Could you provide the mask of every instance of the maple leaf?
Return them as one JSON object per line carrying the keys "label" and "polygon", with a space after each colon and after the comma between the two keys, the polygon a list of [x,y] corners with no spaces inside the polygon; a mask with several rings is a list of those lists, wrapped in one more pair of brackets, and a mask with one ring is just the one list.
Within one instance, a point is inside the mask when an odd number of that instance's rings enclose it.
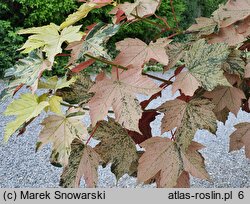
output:
{"label": "maple leaf", "polygon": [[158,187],[172,187],[176,185],[176,182],[181,173],[183,169],[182,164],[177,146],[169,139],[167,138],[153,137],[140,144],[146,150],[139,160],[138,171],[138,182],[144,182],[154,177],[160,172],[160,179]]}
{"label": "maple leaf", "polygon": [[188,96],[193,96],[195,92],[201,85],[197,80],[190,72],[186,71],[182,72],[176,76],[175,80],[172,85],[172,91],[173,95],[177,90],[181,89],[179,90],[183,91],[181,92]]}
{"label": "maple leaf", "polygon": [[210,91],[219,85],[231,86],[226,79],[223,74],[222,65],[225,62],[229,55],[228,46],[224,44],[214,44],[210,45],[206,43],[205,39],[201,39],[193,44],[188,52],[186,52],[185,61],[186,66],[190,73],[194,76],[204,89]]}
{"label": "maple leaf", "polygon": [[38,88],[41,89],[50,89],[56,91],[63,88],[68,87],[76,81],[76,77],[73,77],[69,80],[67,80],[67,77],[63,77],[58,79],[58,77],[56,76],[54,76],[49,78],[45,81],[39,81]]}
{"label": "maple leaf", "polygon": [[207,92],[203,95],[206,97],[212,99],[212,102],[216,105],[214,111],[217,112],[221,111],[226,107],[233,113],[236,115],[240,109],[242,103],[242,99],[246,99],[245,95],[243,91],[235,87],[217,87],[216,89],[211,92]]}
{"label": "maple leaf", "polygon": [[234,86],[235,84],[238,88],[242,82],[242,79],[239,75],[233,74],[224,73],[224,75],[227,79],[230,84]]}
{"label": "maple leaf", "polygon": [[62,115],[51,115],[46,118],[45,118],[41,124],[42,125],[44,126],[42,130],[39,135],[36,151],[42,148],[45,144],[52,143],[52,153],[51,157],[55,160],[57,160],[53,162],[59,163],[65,166],[68,164],[68,160],[71,150],[71,144],[74,139],[84,139],[84,136],[88,135],[87,134],[87,130],[82,121],[81,122],[82,116],[69,117]]}
{"label": "maple leaf", "polygon": [[153,15],[160,5],[161,1],[162,0],[137,0],[133,3],[126,2],[122,4],[120,4],[111,11],[110,14],[115,14],[120,10],[124,12],[127,17],[128,21],[133,20],[136,18],[132,15],[137,15],[142,18],[148,16]]}
{"label": "maple leaf", "polygon": [[250,14],[249,17],[244,20],[240,22],[239,23],[236,28],[237,32],[243,35],[245,38],[249,36],[250,34]]}
{"label": "maple leaf", "polygon": [[162,38],[158,39],[155,43],[152,42],[148,45],[142,41],[136,38],[135,39],[131,38],[127,38],[122,41],[116,43],[116,49],[120,51],[121,51],[115,59],[114,62],[125,67],[131,65],[135,68],[141,68],[143,64],[147,62],[151,59],[153,59],[164,65],[166,65],[169,63],[169,59],[167,54],[166,53],[165,47],[172,41],[166,38]]}
{"label": "maple leaf", "polygon": [[75,188],[79,187],[80,181],[82,177],[84,177],[87,187],[91,188],[95,187],[98,180],[98,174],[97,170],[101,159],[99,155],[90,146],[86,146],[78,142],[73,142],[71,146],[71,152],[69,158],[69,162],[67,166],[64,169],[60,179],[60,183],[59,185],[65,188]]}
{"label": "maple leaf", "polygon": [[179,60],[183,59],[185,52],[185,45],[181,43],[175,43],[173,44],[168,44],[166,47],[166,52],[169,58],[169,62],[167,66],[164,67],[164,71],[166,71],[170,69],[176,65],[178,61],[181,61]]}
{"label": "maple leaf", "polygon": [[[88,92],[93,85],[95,83],[89,78],[91,77],[87,74],[81,72],[77,74],[76,80],[75,82],[68,87],[65,87],[56,91],[56,95],[61,97],[64,99],[62,100],[71,104],[79,104],[80,106],[84,106],[90,99],[93,95],[93,93],[88,93]],[[74,78],[76,75],[76,74],[72,74],[72,76],[69,76]]]}
{"label": "maple leaf", "polygon": [[227,27],[233,24],[238,21],[242,20],[250,16],[250,4],[249,0],[230,0],[224,5],[220,6],[218,10],[217,10],[212,14],[215,21],[219,23],[220,27],[225,28],[223,27]]}
{"label": "maple leaf", "polygon": [[111,167],[111,171],[115,174],[117,179],[118,179],[126,173],[131,174],[130,168],[133,163],[137,161],[138,157],[135,144],[124,128],[113,119],[109,117],[108,121],[100,121],[94,135],[94,138],[101,141],[94,149],[101,157],[105,165],[112,163]]}
{"label": "maple leaf", "polygon": [[49,107],[50,111],[51,111],[59,115],[62,114],[61,104],[59,104],[63,101],[61,97],[57,96],[51,96],[48,101],[49,103]]}
{"label": "maple leaf", "polygon": [[[153,83],[150,79],[143,75],[135,69],[124,71],[113,69],[111,79],[102,74],[98,76],[101,77],[101,80],[97,80],[95,85],[90,88],[89,92],[94,92],[95,94],[89,102],[90,114],[91,120],[94,127],[98,120],[103,120],[108,113],[109,108],[112,107],[114,111],[116,120],[126,128],[133,131],[140,132],[138,125],[139,120],[142,115],[142,111],[138,101],[136,98],[136,94],[152,95],[160,90],[157,85]],[[117,71],[119,75],[119,79],[117,79]]]}
{"label": "maple leaf", "polygon": [[214,106],[209,100],[205,99],[201,99],[197,98],[199,99],[194,99],[188,102],[188,103],[179,99],[168,101],[161,105],[157,110],[165,114],[162,121],[161,129],[162,133],[169,131],[176,127],[177,127],[175,138],[176,136],[176,141],[184,150],[188,148],[195,134],[198,129],[206,129],[215,134],[217,127],[216,121],[216,117],[213,112]]}
{"label": "maple leaf", "polygon": [[241,123],[234,126],[237,130],[231,134],[230,139],[230,147],[229,152],[241,149],[244,145],[245,147],[245,154],[247,158],[250,158],[250,138],[249,140],[250,134],[250,123],[244,122],[246,123]]}
{"label": "maple leaf", "polygon": [[100,22],[91,29],[88,33],[85,38],[80,41],[69,44],[66,50],[72,50],[71,54],[71,58],[70,62],[73,63],[84,56],[84,54],[89,53],[94,56],[97,57],[102,57],[111,60],[111,58],[108,54],[106,49],[104,47],[105,43],[114,35],[117,33],[120,27],[119,25],[109,24],[107,24]]}
{"label": "maple leaf", "polygon": [[16,132],[25,122],[29,122],[32,119],[39,115],[45,107],[46,107],[50,104],[47,102],[43,102],[39,103],[38,101],[38,97],[39,96],[28,93],[26,94],[22,94],[19,99],[14,100],[7,108],[5,112],[3,113],[7,116],[12,115],[17,116],[15,120],[7,124],[5,130],[4,140],[7,142],[10,136]]}
{"label": "maple leaf", "polygon": [[25,43],[19,50],[24,50],[21,52],[26,53],[28,53],[35,49],[40,48],[45,52],[47,56],[49,61],[53,63],[55,55],[62,52],[62,50],[61,46],[63,42],[67,42],[70,43],[75,41],[79,41],[82,37],[82,33],[80,32],[79,31],[81,27],[82,26],[70,26],[66,28],[65,28],[61,31],[59,26],[56,25],[52,23],[49,25],[44,26],[40,27],[37,27],[20,30],[18,33],[21,34],[32,34]]}
{"label": "maple leaf", "polygon": [[74,24],[87,16],[89,12],[96,8],[100,8],[102,7],[113,3],[113,1],[109,0],[106,1],[102,0],[90,0],[80,6],[77,11],[72,14],[69,15],[66,19],[60,26],[61,29],[65,29],[64,28]]}
{"label": "maple leaf", "polygon": [[169,138],[154,137],[147,140],[140,145],[145,149],[145,153],[141,156],[139,160],[138,171],[138,179],[140,182],[144,182],[156,177],[156,182],[158,187],[173,187],[177,185],[178,178],[180,177],[183,171],[187,171],[192,175],[204,179],[208,179],[209,177],[205,169],[204,160],[200,153],[197,151],[201,148],[200,144],[193,142],[190,146],[186,153],[181,152],[176,143],[170,140]]}
{"label": "maple leaf", "polygon": [[180,127],[184,116],[186,111],[187,103],[184,101],[177,99],[169,101],[168,101],[163,104],[159,107],[156,109],[160,112],[164,113],[164,116],[162,120],[161,130],[162,134],[165,132],[169,131],[177,127]]}
{"label": "maple leaf", "polygon": [[[173,187],[176,188],[190,188],[190,177],[188,172],[184,171],[183,171],[179,177],[177,181],[177,184]],[[158,185],[159,187],[159,184]]]}
{"label": "maple leaf", "polygon": [[92,2],[88,2],[83,4],[78,8],[78,10],[72,14],[69,15],[66,19],[60,26],[61,29],[65,29],[64,28],[69,26],[72,25],[77,22],[83,18],[85,18],[91,10],[95,9],[97,4],[96,4]]}
{"label": "maple leaf", "polygon": [[40,95],[38,98],[39,103],[45,101],[47,101],[49,104],[50,105],[44,108],[46,109],[43,109],[47,112],[50,111],[55,113],[59,115],[62,114],[62,109],[61,102],[63,101],[61,97],[53,95],[52,96],[48,93],[43,93],[45,94]]}
{"label": "maple leaf", "polygon": [[51,65],[49,61],[48,60],[44,60],[42,56],[42,53],[38,52],[31,52],[28,57],[19,60],[15,66],[6,70],[5,75],[6,78],[10,78],[10,82],[7,88],[6,89],[6,93],[5,97],[16,94],[16,90],[22,83],[22,85],[26,85],[30,87],[33,93],[36,91],[38,84],[39,79],[41,76],[44,70],[49,70],[51,69]]}
{"label": "maple leaf", "polygon": [[240,76],[241,77],[245,76],[244,75],[245,67],[245,63],[243,59],[241,57],[241,51],[239,50],[232,50],[230,54],[229,55],[227,60],[223,66],[223,68],[227,73],[231,74],[235,74]]}
{"label": "maple leaf", "polygon": [[183,160],[184,170],[188,172],[193,176],[197,178],[204,179],[210,181],[210,179],[205,167],[204,159],[200,152],[197,151],[200,150],[204,148],[204,146],[199,143],[192,141],[192,142],[185,153],[183,152],[181,152],[182,158]]}
{"label": "maple leaf", "polygon": [[223,28],[220,29],[218,33],[207,36],[208,42],[212,44],[217,43],[226,43],[230,46],[236,46],[240,43],[244,41],[245,39],[244,35],[238,33],[234,25],[230,25],[230,26]]}
{"label": "maple leaf", "polygon": [[217,119],[218,120],[224,123],[224,125],[226,121],[227,121],[230,110],[226,107],[226,108],[223,109],[223,110],[216,112],[214,111],[215,114]]}
{"label": "maple leaf", "polygon": [[209,35],[213,33],[214,33],[215,30],[217,26],[217,24],[214,20],[210,18],[200,17],[201,18],[196,18],[196,20],[197,24],[195,24],[190,27],[189,27],[187,31],[190,32],[198,32],[198,36],[202,36]]}

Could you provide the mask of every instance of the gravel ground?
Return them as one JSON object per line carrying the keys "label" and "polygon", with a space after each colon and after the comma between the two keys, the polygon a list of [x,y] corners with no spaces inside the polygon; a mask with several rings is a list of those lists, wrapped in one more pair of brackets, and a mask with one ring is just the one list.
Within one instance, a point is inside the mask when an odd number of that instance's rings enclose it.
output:
{"label": "gravel ground", "polygon": [[[45,117],[45,113],[40,116],[29,125],[24,135],[18,137],[12,136],[7,144],[2,143],[5,124],[14,118],[6,117],[2,114],[11,100],[8,100],[4,102],[0,102],[0,177],[0,187],[6,188],[21,187],[58,187],[59,180],[62,169],[52,166],[49,162],[50,151],[51,151],[50,145],[45,146],[41,151],[35,153],[35,146],[38,135],[41,129],[40,122]],[[250,114],[240,111],[237,117],[230,113],[228,120],[225,125],[219,122],[216,136],[207,131],[201,130],[196,132],[195,140],[207,146],[201,152],[205,158],[206,167],[211,177],[212,183],[193,178],[191,180],[191,187],[196,188],[221,187],[227,188],[230,187],[250,187],[250,160],[246,159],[243,150],[231,153],[228,153],[229,141],[229,136],[234,130],[234,125],[241,122],[250,122]],[[98,187],[155,187],[154,184],[141,186],[137,184],[136,179],[125,174],[117,183],[114,176],[110,171],[110,166],[103,168],[99,167],[99,178]],[[155,100],[150,104],[150,108],[157,107],[166,100],[171,100],[176,96],[171,96],[169,86],[163,93],[163,97]],[[162,116],[161,114],[151,125],[153,132],[155,136],[160,134],[160,123]],[[0,92],[3,88],[3,83],[0,82]],[[84,122],[89,123],[89,118],[86,117]],[[146,98],[143,96],[138,96],[141,100]],[[24,89],[19,92],[25,92]]]}

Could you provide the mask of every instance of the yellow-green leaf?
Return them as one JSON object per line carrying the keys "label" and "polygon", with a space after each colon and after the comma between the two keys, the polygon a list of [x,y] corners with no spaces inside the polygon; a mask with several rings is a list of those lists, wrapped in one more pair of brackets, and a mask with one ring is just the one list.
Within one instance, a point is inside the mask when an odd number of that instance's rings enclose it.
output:
{"label": "yellow-green leaf", "polygon": [[223,74],[224,73],[222,67],[223,63],[227,60],[229,53],[228,47],[226,44],[220,43],[210,45],[206,43],[205,39],[201,39],[193,44],[190,49],[187,53],[185,57],[185,64],[189,71],[197,80],[202,86],[206,90],[210,91],[219,85],[231,86]]}
{"label": "yellow-green leaf", "polygon": [[59,90],[57,89],[61,89],[67,87],[68,87],[76,81],[76,77],[72,77],[68,82],[67,77],[59,78],[59,80],[57,76],[54,76],[50,78],[46,81],[40,81],[38,85],[38,88],[41,89],[51,89],[55,91]]}
{"label": "yellow-green leaf", "polygon": [[32,34],[25,43],[19,50],[23,50],[23,53],[28,53],[35,49],[40,48],[42,48],[44,52],[46,52],[47,57],[50,62],[53,62],[54,60],[55,55],[62,52],[62,50],[61,46],[63,42],[68,42],[68,43],[76,41],[79,41],[82,37],[82,33],[78,31],[80,30],[81,26],[72,26],[65,28],[62,30],[60,30],[60,27],[52,23],[49,25],[44,26],[40,27],[37,27],[20,30],[18,33],[21,34]]}
{"label": "yellow-green leaf", "polygon": [[89,3],[91,2],[83,4],[82,4],[75,13],[69,15],[67,18],[60,26],[61,29],[65,29],[64,28],[69,26],[75,23],[83,18],[85,18],[91,10],[95,9],[95,8],[97,4],[93,3]]}
{"label": "yellow-green leaf", "polygon": [[36,91],[38,84],[39,79],[44,70],[50,70],[51,68],[51,63],[47,60],[44,59],[41,52],[35,52],[35,51],[30,53],[28,57],[19,60],[14,66],[10,68],[5,71],[5,77],[10,79],[9,84],[5,90],[6,90],[6,94],[2,96],[4,96],[4,98],[10,96],[12,96],[18,89],[20,87],[23,85],[29,86],[34,94],[35,90]]}
{"label": "yellow-green leaf", "polygon": [[43,109],[49,105],[49,103],[44,101],[39,103],[38,101],[38,97],[29,93],[25,94],[24,94],[18,99],[13,101],[7,108],[4,114],[7,116],[12,115],[13,115],[17,116],[15,120],[7,124],[6,128],[5,129],[5,133],[4,140],[8,142],[9,137],[17,131],[20,127],[22,125],[26,122],[30,121],[33,118],[37,116],[41,113]]}
{"label": "yellow-green leaf", "polygon": [[[94,94],[92,93],[88,93],[88,92],[93,85],[94,83],[91,79],[89,75],[85,73],[79,72],[81,73],[77,73],[77,78],[75,83],[71,84],[70,87],[65,87],[56,91],[56,95],[59,96],[60,96],[64,99],[62,100],[65,101],[71,104],[78,104],[82,107],[85,106]],[[73,74],[73,78],[76,75],[76,74]]]}
{"label": "yellow-green leaf", "polygon": [[44,126],[41,132],[40,133],[37,145],[37,149],[38,149],[42,148],[45,144],[52,143],[52,153],[51,157],[55,160],[54,162],[62,164],[64,166],[68,165],[68,160],[71,150],[71,145],[72,141],[76,138],[83,140],[85,135],[86,137],[87,135],[87,131],[82,121],[82,116],[68,117],[61,115],[51,115],[46,118],[45,118],[41,124]]}
{"label": "yellow-green leaf", "polygon": [[95,138],[102,141],[95,147],[95,150],[101,157],[105,165],[109,163],[112,163],[111,167],[111,171],[115,174],[117,179],[121,178],[125,173],[132,174],[130,167],[137,161],[138,157],[136,150],[136,145],[125,129],[118,123],[113,119],[109,117],[109,121],[100,121],[94,135]]}
{"label": "yellow-green leaf", "polygon": [[49,98],[49,107],[50,111],[51,111],[60,115],[61,114],[62,114],[61,104],[60,103],[62,102],[62,98],[58,96],[53,96]]}

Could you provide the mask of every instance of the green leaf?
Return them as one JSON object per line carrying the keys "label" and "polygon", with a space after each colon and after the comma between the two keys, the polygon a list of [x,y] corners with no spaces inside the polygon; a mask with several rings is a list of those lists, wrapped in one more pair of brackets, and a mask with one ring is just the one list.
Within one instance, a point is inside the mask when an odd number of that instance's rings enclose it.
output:
{"label": "green leaf", "polygon": [[17,116],[15,120],[7,124],[5,131],[4,140],[7,142],[10,136],[16,132],[24,123],[29,121],[33,118],[37,116],[41,113],[43,109],[49,105],[49,103],[44,101],[39,103],[38,101],[38,97],[29,93],[25,94],[23,94],[19,99],[15,100],[9,105],[4,113],[6,116],[13,115]]}
{"label": "green leaf", "polygon": [[67,87],[68,87],[76,81],[76,77],[73,77],[68,81],[66,76],[62,78],[57,79],[59,78],[56,76],[54,76],[50,78],[46,81],[39,81],[38,88],[41,89],[51,89],[55,91],[59,90],[57,89],[61,89]]}
{"label": "green leaf", "polygon": [[65,29],[64,28],[74,24],[75,23],[83,18],[85,18],[91,10],[95,9],[96,8],[96,4],[94,3],[92,3],[88,2],[90,3],[85,3],[81,5],[75,13],[69,15],[67,18],[60,26],[61,29]]}
{"label": "green leaf", "polygon": [[125,173],[132,174],[130,167],[138,160],[138,155],[136,151],[136,147],[134,142],[128,134],[126,130],[118,123],[113,119],[109,118],[108,122],[106,121],[100,121],[93,137],[101,141],[95,148],[96,152],[101,156],[106,166],[108,163],[112,163],[111,167],[111,171],[115,174],[117,179],[121,178]]}
{"label": "green leaf", "polygon": [[63,101],[61,97],[57,96],[52,96],[50,97],[48,103],[49,101],[49,107],[50,111],[51,111],[59,115],[62,114],[61,104],[59,104]]}
{"label": "green leaf", "polygon": [[93,86],[94,82],[90,79],[90,76],[84,73],[79,73],[78,72],[76,81],[68,87],[63,88],[56,91],[56,95],[57,95],[63,98],[63,101],[65,101],[71,104],[78,104],[82,106],[83,106],[90,100],[93,95],[93,93],[88,93],[89,89]]}
{"label": "green leaf", "polygon": [[197,99],[191,100],[187,105],[185,113],[183,118],[182,119],[181,126],[177,129],[176,134],[176,142],[183,150],[187,150],[193,139],[195,134],[198,129],[205,129],[210,131],[210,132],[215,134],[217,127],[216,117],[213,111],[215,105],[207,99],[201,99]]}
{"label": "green leaf", "polygon": [[74,139],[78,139],[83,140],[85,136],[86,138],[87,132],[86,128],[81,120],[82,120],[82,116],[68,117],[61,115],[51,115],[46,118],[45,118],[41,124],[42,125],[44,126],[41,132],[40,133],[39,138],[37,144],[37,150],[42,148],[45,144],[52,143],[52,152],[51,159],[52,157],[54,163],[58,163],[63,165],[64,166],[68,165],[68,160],[71,150],[71,144]]}
{"label": "green leaf", "polygon": [[231,86],[223,74],[222,64],[227,60],[229,53],[228,46],[225,44],[207,44],[205,40],[201,39],[193,44],[190,49],[186,54],[185,58],[185,62],[186,66],[191,74],[199,81],[203,88],[209,91],[213,90],[213,89],[219,85]]}
{"label": "green leaf", "polygon": [[41,95],[38,98],[39,103],[45,101],[49,103],[49,107],[48,105],[45,109],[46,112],[50,111],[55,113],[59,115],[63,114],[62,113],[62,109],[61,102],[64,100],[61,97],[53,95],[51,97],[49,93],[45,93]]}
{"label": "green leaf", "polygon": [[45,52],[47,56],[49,61],[53,63],[55,55],[62,52],[62,50],[61,46],[63,42],[67,42],[70,43],[72,42],[81,40],[82,36],[82,33],[78,31],[80,30],[81,26],[72,26],[65,28],[61,31],[59,26],[56,25],[52,23],[49,25],[25,29],[18,32],[20,34],[32,34],[25,43],[20,49],[24,53],[28,53],[35,49],[40,48]]}
{"label": "green leaf", "polygon": [[21,85],[26,85],[31,87],[33,93],[34,92],[35,92],[37,88],[39,79],[44,70],[48,70],[51,69],[51,65],[49,61],[44,59],[41,52],[31,52],[28,57],[19,60],[15,66],[6,70],[5,75],[5,77],[10,78],[10,82],[7,88],[6,89],[5,97],[10,96],[14,94],[16,89]]}
{"label": "green leaf", "polygon": [[224,63],[223,68],[224,70],[230,74],[235,74],[241,77],[244,77],[245,67],[245,63],[243,59],[241,57],[241,52],[242,51],[233,49],[229,55],[227,61]]}
{"label": "green leaf", "polygon": [[60,183],[59,185],[65,188],[75,188],[79,187],[81,177],[84,177],[87,187],[95,187],[98,179],[98,174],[97,170],[101,159],[99,155],[90,146],[86,146],[79,142],[74,142],[74,140],[70,148],[72,148],[71,153],[69,157],[69,163],[64,169],[60,179]]}
{"label": "green leaf", "polygon": [[102,57],[111,60],[111,58],[108,54],[106,48],[104,48],[105,43],[114,35],[117,33],[120,27],[119,25],[109,24],[107,24],[100,22],[91,30],[84,40],[83,40],[78,43],[74,43],[66,48],[67,50],[71,50],[72,48],[72,54],[71,52],[72,60],[70,61],[75,61],[81,58],[86,54],[88,53],[96,57]]}

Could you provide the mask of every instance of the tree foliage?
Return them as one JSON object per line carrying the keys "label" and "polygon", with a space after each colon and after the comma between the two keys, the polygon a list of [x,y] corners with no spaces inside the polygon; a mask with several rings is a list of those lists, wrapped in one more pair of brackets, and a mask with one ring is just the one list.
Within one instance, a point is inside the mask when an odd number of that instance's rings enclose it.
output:
{"label": "tree foliage", "polygon": [[[156,182],[158,187],[188,187],[190,175],[210,181],[209,175],[206,170],[203,155],[198,151],[206,147],[192,140],[198,129],[205,129],[216,135],[217,121],[225,122],[230,111],[236,115],[241,108],[250,113],[249,91],[250,65],[249,41],[250,31],[250,0],[230,0],[215,11],[211,17],[199,17],[194,25],[185,30],[180,29],[173,1],[169,1],[175,25],[168,24],[168,18],[160,17],[155,12],[163,13],[160,0],[140,0],[118,3],[111,0],[90,0],[84,3],[60,25],[52,24],[20,30],[19,34],[28,35],[28,39],[20,49],[29,56],[21,60],[5,74],[9,77],[10,84],[2,95],[7,94],[14,96],[23,85],[31,88],[31,93],[22,94],[19,99],[14,100],[5,111],[5,115],[15,115],[17,119],[7,124],[5,131],[5,141],[16,132],[23,133],[27,125],[43,111],[52,113],[42,121],[43,128],[37,143],[37,150],[47,143],[52,143],[51,163],[64,168],[60,183],[63,187],[78,187],[81,179],[84,178],[88,187],[96,186],[98,175],[97,170],[99,165],[105,166],[111,163],[111,170],[119,180],[125,173],[137,177],[140,183]],[[117,52],[114,56],[107,54],[107,43],[125,25],[143,22],[153,25],[156,31],[148,41],[129,36],[115,44]],[[249,122],[236,125],[236,131],[230,136],[230,152],[245,147],[246,155],[249,159]],[[55,62],[54,57],[69,57],[65,77],[54,77],[44,80],[41,76],[45,70],[49,71]],[[106,7],[112,8],[109,14],[113,22],[92,24],[85,27],[80,23],[92,12]],[[169,80],[159,78],[143,72],[143,68],[150,63],[164,65],[164,72],[175,72]],[[179,92],[178,98],[166,101],[156,109],[148,109],[148,105],[155,99],[161,96],[163,90],[172,85],[172,93]],[[172,137],[165,138],[161,135],[152,137],[150,124],[159,113],[164,115],[161,125],[161,133],[170,132]],[[111,72],[99,70],[95,77],[83,72],[88,68],[92,70],[94,62],[109,65]],[[87,111],[90,115],[91,125],[88,129],[82,119]],[[139,103],[137,94],[146,94],[150,98]],[[180,35],[187,36],[184,42],[176,43],[174,38]],[[33,93],[38,89],[46,89],[45,93],[39,96]],[[89,142],[94,138],[100,142],[95,146],[91,146]],[[68,107],[68,111],[62,111],[62,106]],[[160,85],[156,84],[153,79],[161,81]],[[156,17],[157,21],[151,20]]]}

